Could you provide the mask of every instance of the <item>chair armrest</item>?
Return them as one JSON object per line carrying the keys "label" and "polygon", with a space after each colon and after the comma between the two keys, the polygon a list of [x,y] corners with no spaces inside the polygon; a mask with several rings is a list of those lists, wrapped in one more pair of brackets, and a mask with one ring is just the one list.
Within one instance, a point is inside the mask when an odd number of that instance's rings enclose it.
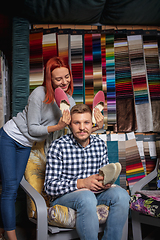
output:
{"label": "chair armrest", "polygon": [[136,183],[134,185],[131,191],[131,195],[134,195],[136,191],[140,191],[144,186],[154,179],[157,175],[157,166],[152,172],[140,180]]}
{"label": "chair armrest", "polygon": [[20,185],[25,192],[29,195],[34,202],[36,207],[37,213],[37,234],[39,235],[37,239],[47,240],[48,230],[48,225],[47,212],[47,208],[46,203],[44,199],[28,182],[23,175],[22,181],[21,179]]}

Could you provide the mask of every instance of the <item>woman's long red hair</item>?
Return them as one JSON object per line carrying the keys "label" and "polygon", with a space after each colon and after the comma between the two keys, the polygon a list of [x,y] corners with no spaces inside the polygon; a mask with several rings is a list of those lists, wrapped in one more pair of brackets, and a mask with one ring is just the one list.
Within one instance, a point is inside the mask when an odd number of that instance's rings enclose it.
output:
{"label": "woman's long red hair", "polygon": [[67,91],[65,92],[72,96],[73,92],[73,77],[69,66],[68,63],[64,62],[64,60],[62,58],[58,57],[54,57],[50,59],[49,59],[46,64],[44,71],[44,80],[42,86],[45,86],[46,88],[46,93],[44,102],[48,104],[52,102],[54,102],[54,90],[52,83],[52,76],[51,74],[54,69],[62,67],[66,67],[69,71],[70,77],[71,80]]}

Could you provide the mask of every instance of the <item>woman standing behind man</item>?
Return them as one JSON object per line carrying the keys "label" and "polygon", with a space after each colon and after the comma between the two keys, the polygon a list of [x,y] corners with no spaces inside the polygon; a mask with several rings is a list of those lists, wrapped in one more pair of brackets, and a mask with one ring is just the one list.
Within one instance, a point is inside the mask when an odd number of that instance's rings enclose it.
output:
{"label": "woman standing behind man", "polygon": [[[62,115],[60,110],[54,100],[54,91],[58,86],[67,94],[70,104],[71,109],[76,103],[72,97],[73,91],[73,79],[71,71],[68,64],[64,62],[60,57],[56,57],[49,60],[46,65],[44,73],[44,81],[42,85],[33,90],[28,99],[28,104],[23,111],[19,113],[5,124],[0,130],[0,172],[2,183],[2,191],[0,203],[0,239],[5,239],[3,235],[5,230],[9,240],[17,240],[15,229],[16,228],[15,205],[19,184],[23,176],[33,143],[42,141],[46,139],[49,133],[62,129],[70,123],[71,118],[68,110],[64,111]],[[93,131],[95,131],[102,128],[103,124],[103,116],[98,109],[95,112],[96,123],[97,121],[96,127],[93,127]]]}

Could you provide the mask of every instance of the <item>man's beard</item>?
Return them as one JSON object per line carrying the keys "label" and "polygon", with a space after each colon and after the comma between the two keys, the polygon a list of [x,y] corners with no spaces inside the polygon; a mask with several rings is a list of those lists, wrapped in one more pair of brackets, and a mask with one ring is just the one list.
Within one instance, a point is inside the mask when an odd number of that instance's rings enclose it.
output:
{"label": "man's beard", "polygon": [[[76,141],[80,143],[81,142],[86,142],[90,137],[90,136],[89,134],[86,138],[82,139],[79,138],[75,136],[73,137],[77,140]],[[83,132],[86,133],[90,133],[87,131],[81,131]],[[78,133],[82,133],[80,132],[78,132]]]}

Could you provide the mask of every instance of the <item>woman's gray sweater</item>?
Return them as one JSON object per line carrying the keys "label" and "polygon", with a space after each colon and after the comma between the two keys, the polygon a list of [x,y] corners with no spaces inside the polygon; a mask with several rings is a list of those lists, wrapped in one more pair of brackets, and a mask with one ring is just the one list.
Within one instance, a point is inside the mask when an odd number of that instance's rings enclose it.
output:
{"label": "woman's gray sweater", "polygon": [[[44,103],[45,97],[45,88],[42,86],[40,86],[33,90],[28,99],[28,104],[23,111],[23,112],[18,113],[16,117],[13,117],[13,121],[14,121],[21,132],[28,140],[35,141],[43,141],[48,135],[47,127],[50,126],[56,125],[62,115],[61,111],[57,105],[56,102],[48,104]],[[75,101],[74,100],[71,96],[67,94],[70,104],[70,108],[71,108],[75,105]]]}

